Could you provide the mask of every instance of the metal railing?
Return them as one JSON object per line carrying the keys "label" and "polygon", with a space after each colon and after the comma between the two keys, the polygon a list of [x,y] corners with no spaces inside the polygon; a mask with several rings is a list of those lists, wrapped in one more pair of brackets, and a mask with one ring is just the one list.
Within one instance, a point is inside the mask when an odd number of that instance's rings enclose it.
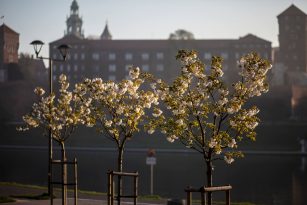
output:
{"label": "metal railing", "polygon": [[198,189],[193,188],[191,187],[187,187],[185,190],[185,191],[187,194],[187,205],[192,205],[192,193],[195,192],[199,192],[201,195],[201,205],[207,205],[207,193],[215,192],[220,191],[225,191],[226,195],[226,205],[230,205],[230,191],[232,188],[232,186],[228,185],[226,186],[208,187],[206,187],[204,186]]}
{"label": "metal railing", "polygon": [[[131,173],[121,172],[110,171],[107,173],[108,177],[108,191],[107,196],[108,200],[108,205],[114,205],[114,199],[117,199],[118,205],[122,204],[121,203],[121,198],[133,198],[133,201],[134,205],[138,204],[137,203],[138,193],[138,179],[139,175],[138,172]],[[134,187],[132,195],[124,195],[121,193],[122,187],[118,187],[118,190],[117,195],[115,198],[114,176],[117,176],[119,181],[120,179],[121,181],[121,177],[133,177],[133,187]],[[121,186],[122,186],[121,182],[120,185]]]}
{"label": "metal railing", "polygon": [[[52,160],[51,163],[51,174],[53,174],[53,166],[56,165],[61,165],[61,169],[62,171],[61,176],[62,174],[61,181],[53,181],[53,176],[51,179],[51,185],[50,189],[51,193],[50,196],[50,204],[53,205],[54,187],[54,185],[61,185],[62,199],[62,205],[66,205],[67,203],[67,186],[73,186],[74,188],[74,205],[77,205],[78,192],[77,169],[78,164],[76,158],[74,158],[74,160],[70,162],[71,161],[64,161],[64,162],[60,160]],[[73,182],[68,182],[67,179],[67,165],[72,165],[73,167]]]}

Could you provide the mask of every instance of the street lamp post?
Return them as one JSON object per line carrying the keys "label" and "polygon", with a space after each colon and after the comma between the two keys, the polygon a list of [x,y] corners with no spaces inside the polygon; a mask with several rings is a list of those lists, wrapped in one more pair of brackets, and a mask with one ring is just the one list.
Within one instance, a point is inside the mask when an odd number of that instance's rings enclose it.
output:
{"label": "street lamp post", "polygon": [[[53,74],[52,69],[53,61],[65,61],[67,56],[68,50],[70,47],[69,45],[63,44],[59,46],[58,47],[59,50],[63,59],[54,59],[50,57],[47,57],[39,56],[39,54],[44,44],[42,41],[38,40],[35,40],[31,42],[30,45],[33,45],[36,56],[36,58],[43,60],[48,60],[49,62],[49,93],[52,94],[53,90]],[[49,137],[48,152],[48,156],[49,160],[48,163],[48,193],[51,198],[51,190],[52,170],[52,164],[53,154],[52,137],[52,133],[50,128],[49,133]]]}

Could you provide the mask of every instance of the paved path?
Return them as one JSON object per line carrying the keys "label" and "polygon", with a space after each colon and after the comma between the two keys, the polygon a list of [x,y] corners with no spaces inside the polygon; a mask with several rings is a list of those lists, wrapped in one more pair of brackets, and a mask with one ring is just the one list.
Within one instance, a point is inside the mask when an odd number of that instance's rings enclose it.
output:
{"label": "paved path", "polygon": [[[0,196],[8,196],[33,195],[39,195],[48,191],[45,189],[41,189],[19,186],[0,184]],[[107,205],[106,196],[102,194],[87,194],[79,193],[78,204],[79,205]],[[1,205],[50,205],[50,200],[32,200],[19,198],[15,198],[17,202],[7,203],[1,203]],[[166,205],[166,202],[167,203],[165,199],[161,200],[138,200],[138,205]],[[58,198],[54,199],[54,205],[61,205],[61,199],[59,195]],[[68,205],[74,205],[74,202],[73,198],[68,198]],[[131,202],[124,202],[121,204],[126,205],[133,205],[133,203]],[[113,204],[117,204],[116,202]],[[56,194],[57,195],[60,193]]]}

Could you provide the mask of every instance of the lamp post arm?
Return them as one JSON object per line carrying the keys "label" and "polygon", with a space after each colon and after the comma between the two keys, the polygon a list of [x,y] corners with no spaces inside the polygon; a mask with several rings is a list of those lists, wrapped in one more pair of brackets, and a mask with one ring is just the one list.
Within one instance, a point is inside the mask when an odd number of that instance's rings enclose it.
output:
{"label": "lamp post arm", "polygon": [[43,60],[47,60],[57,62],[63,62],[67,60],[63,59],[54,59],[49,57],[37,56],[37,58]]}

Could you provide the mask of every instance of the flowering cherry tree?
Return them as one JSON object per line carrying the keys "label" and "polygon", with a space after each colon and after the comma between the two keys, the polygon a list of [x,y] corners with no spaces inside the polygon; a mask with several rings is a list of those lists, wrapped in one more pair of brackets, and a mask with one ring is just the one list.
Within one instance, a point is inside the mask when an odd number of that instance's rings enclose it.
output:
{"label": "flowering cherry tree", "polygon": [[[39,101],[33,104],[31,112],[23,116],[23,118],[25,125],[16,129],[20,131],[25,131],[31,128],[42,128],[45,132],[46,135],[48,135],[60,145],[61,149],[61,161],[65,162],[66,160],[65,142],[72,134],[78,125],[82,125],[93,126],[92,121],[89,115],[90,111],[89,107],[90,101],[84,100],[81,92],[71,91],[68,90],[69,84],[65,75],[59,75],[59,82],[60,88],[57,96],[54,92],[45,97],[45,91],[39,87],[35,88],[34,92],[39,97]],[[67,184],[67,165],[63,163],[62,168],[63,173],[62,183]],[[67,204],[67,186],[62,186],[63,197],[63,203]]]}
{"label": "flowering cherry tree", "polygon": [[213,161],[217,159],[224,159],[226,163],[231,164],[235,158],[243,156],[241,152],[237,150],[239,142],[246,138],[251,140],[255,140],[256,134],[255,129],[260,121],[257,115],[259,109],[255,106],[250,107],[245,104],[249,99],[255,96],[259,96],[268,91],[268,85],[265,81],[267,72],[271,67],[270,63],[255,53],[251,53],[244,56],[239,60],[238,65],[240,69],[239,75],[241,80],[230,86],[223,82],[222,58],[218,57],[212,57],[210,69],[205,69],[205,65],[200,61],[195,51],[179,50],[177,58],[181,63],[181,73],[170,86],[161,80],[153,80],[151,87],[163,102],[164,108],[158,107],[154,107],[153,117],[147,125],[148,132],[153,133],[157,128],[164,134],[169,142],[173,142],[177,139],[188,148],[195,150],[201,154],[205,161],[207,169],[207,186],[213,186],[212,181]]}
{"label": "flowering cherry tree", "polygon": [[69,84],[65,75],[61,75],[59,78],[59,83],[60,87],[58,97],[54,92],[47,96],[45,95],[45,91],[39,87],[35,88],[34,93],[39,97],[39,101],[33,104],[31,112],[23,116],[23,118],[25,125],[16,129],[20,131],[25,131],[31,128],[42,128],[45,132],[46,136],[50,132],[52,139],[56,141],[60,145],[62,153],[62,161],[66,160],[65,146],[65,142],[72,134],[79,124],[80,125],[93,126],[93,121],[90,117],[90,112],[89,106],[90,102],[83,98],[82,93],[74,91],[72,92],[68,90]]}
{"label": "flowering cherry tree", "polygon": [[104,82],[101,78],[87,79],[82,83],[78,84],[76,87],[80,90],[82,90],[87,93],[87,97],[88,101],[91,101],[91,115],[100,131],[104,135],[115,143],[117,148],[118,153],[117,168],[120,173],[123,169],[123,157],[125,145],[128,139],[132,138],[134,134],[140,130],[140,124],[146,117],[145,110],[151,108],[152,104],[158,105],[158,96],[152,91],[146,91],[139,87],[143,85],[146,74],[142,74],[137,66],[136,67],[131,69],[129,73],[130,79],[125,79],[117,83],[112,81]]}

